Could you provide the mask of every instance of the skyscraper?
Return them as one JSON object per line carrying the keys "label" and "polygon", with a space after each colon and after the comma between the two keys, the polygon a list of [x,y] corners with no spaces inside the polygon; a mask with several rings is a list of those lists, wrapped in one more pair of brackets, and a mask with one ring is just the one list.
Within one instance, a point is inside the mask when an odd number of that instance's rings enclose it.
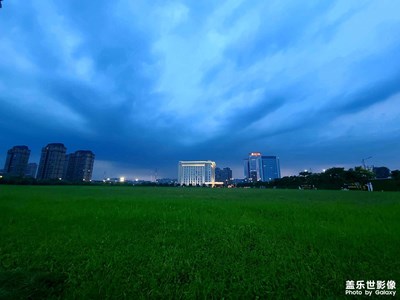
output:
{"label": "skyscraper", "polygon": [[75,182],[90,181],[92,177],[94,160],[95,156],[93,152],[88,150],[80,150],[73,153],[66,155],[66,165],[64,169],[64,177],[66,180]]}
{"label": "skyscraper", "polygon": [[259,152],[252,152],[251,154],[250,152],[248,158],[244,160],[244,168],[245,176],[248,180],[253,182],[262,181],[262,166],[261,153]]}
{"label": "skyscraper", "polygon": [[37,175],[37,179],[61,179],[63,175],[64,164],[65,162],[66,147],[61,143],[52,143],[42,148],[41,158],[40,160],[39,167]]}
{"label": "skyscraper", "polygon": [[280,169],[279,158],[275,156],[262,156],[262,169],[263,177],[262,181],[267,181],[267,182],[271,181],[275,179],[281,178]]}
{"label": "skyscraper", "polygon": [[178,165],[178,180],[179,184],[184,185],[182,184],[189,185],[198,185],[209,184],[213,185],[215,181],[215,171],[216,163],[212,161],[180,161]]}
{"label": "skyscraper", "polygon": [[7,156],[4,168],[4,173],[11,176],[21,176],[21,177],[25,175],[25,170],[26,170],[30,154],[30,149],[26,146],[14,146],[14,147],[8,150],[7,152]]}
{"label": "skyscraper", "polygon": [[275,156],[262,156],[260,152],[250,152],[248,158],[244,160],[244,176],[250,181],[255,182],[259,181],[268,182],[275,179],[280,178],[280,169],[279,158]]}

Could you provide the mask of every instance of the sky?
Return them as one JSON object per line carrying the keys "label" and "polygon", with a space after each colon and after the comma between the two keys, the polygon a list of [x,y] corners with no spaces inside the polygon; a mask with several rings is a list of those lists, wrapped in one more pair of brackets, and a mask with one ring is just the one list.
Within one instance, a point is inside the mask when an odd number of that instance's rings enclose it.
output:
{"label": "sky", "polygon": [[7,150],[16,145],[27,145],[31,150],[30,162],[39,162],[41,148],[49,143],[64,143],[68,152],[87,149],[95,152],[94,178],[113,177],[139,178],[151,181],[154,176],[176,178],[178,160],[214,160],[218,167],[231,167],[235,178],[243,178],[243,159],[251,152],[279,156],[282,175],[294,175],[305,169],[317,172],[330,167],[352,167],[361,165],[362,158],[371,157],[366,164],[400,169],[400,0],[285,1],[279,0],[184,1],[106,0],[44,0],[38,1],[4,0],[0,13],[0,169],[4,164]]}

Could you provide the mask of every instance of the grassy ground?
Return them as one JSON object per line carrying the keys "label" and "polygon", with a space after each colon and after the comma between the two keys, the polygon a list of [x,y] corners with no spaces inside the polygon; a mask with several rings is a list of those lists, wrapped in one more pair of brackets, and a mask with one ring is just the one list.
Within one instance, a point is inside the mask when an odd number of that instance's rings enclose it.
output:
{"label": "grassy ground", "polygon": [[394,280],[400,285],[400,193],[234,189],[178,188],[8,186],[0,186],[0,298],[125,298],[129,299],[148,298],[240,298],[297,299],[316,298],[325,299],[350,298],[344,295],[346,280]]}

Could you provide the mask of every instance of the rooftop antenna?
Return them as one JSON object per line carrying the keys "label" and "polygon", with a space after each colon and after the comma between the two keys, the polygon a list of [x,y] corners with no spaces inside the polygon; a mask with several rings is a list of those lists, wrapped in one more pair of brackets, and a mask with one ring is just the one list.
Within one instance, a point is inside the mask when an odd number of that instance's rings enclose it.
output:
{"label": "rooftop antenna", "polygon": [[367,169],[366,162],[365,164],[366,160],[367,160],[371,158],[372,158],[372,156],[368,156],[370,157],[364,158],[362,160],[362,165],[364,169]]}

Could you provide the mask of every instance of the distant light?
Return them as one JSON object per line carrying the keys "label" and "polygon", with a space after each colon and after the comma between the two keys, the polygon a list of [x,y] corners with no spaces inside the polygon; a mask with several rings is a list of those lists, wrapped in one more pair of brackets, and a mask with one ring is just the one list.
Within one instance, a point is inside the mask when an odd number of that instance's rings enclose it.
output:
{"label": "distant light", "polygon": [[261,153],[259,152],[252,152],[251,151],[250,156],[261,156]]}
{"label": "distant light", "polygon": [[321,170],[324,172],[327,170],[325,169]]}
{"label": "distant light", "polygon": [[119,181],[122,183],[123,182],[125,182],[125,177],[120,177]]}
{"label": "distant light", "polygon": [[138,179],[137,177],[135,180],[136,182],[140,180]]}
{"label": "distant light", "polygon": [[62,180],[62,178],[57,178],[60,180]]}
{"label": "distant light", "polygon": [[307,172],[309,170],[305,169],[304,172]]}

